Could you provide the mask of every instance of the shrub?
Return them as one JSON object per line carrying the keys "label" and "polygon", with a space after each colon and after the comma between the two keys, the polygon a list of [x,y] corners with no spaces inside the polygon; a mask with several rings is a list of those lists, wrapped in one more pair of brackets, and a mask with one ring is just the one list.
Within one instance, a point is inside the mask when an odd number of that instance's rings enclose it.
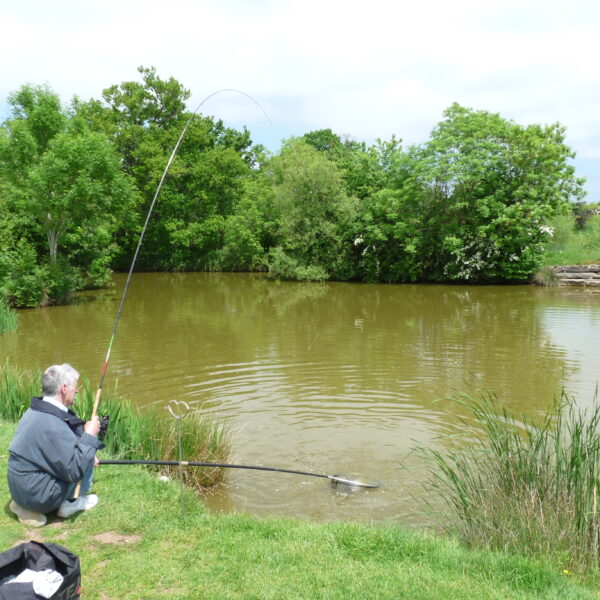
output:
{"label": "shrub", "polygon": [[547,265],[540,268],[534,275],[533,279],[536,284],[548,287],[553,287],[558,284],[559,278],[554,267]]}
{"label": "shrub", "polygon": [[309,266],[301,264],[295,259],[289,255],[281,247],[275,247],[270,252],[268,256],[269,277],[282,280],[303,281],[324,281],[329,278],[328,274],[321,266]]}
{"label": "shrub", "polygon": [[[425,450],[426,455],[434,461],[432,488],[441,494],[446,504],[446,528],[457,532],[467,544],[495,549],[557,557],[571,568],[596,570],[600,557],[600,511],[598,505],[600,486],[600,406],[595,399],[591,408],[585,412],[563,396],[558,404],[537,423],[527,418],[516,418],[505,409],[493,395],[483,395],[477,399],[466,396],[459,400],[478,426],[475,440],[461,438],[461,449],[442,452]],[[473,431],[473,426],[467,426],[464,431]]]}
{"label": "shrub", "polygon": [[11,306],[22,308],[30,308],[54,304],[65,304],[70,300],[74,292],[83,288],[84,283],[79,269],[70,265],[64,260],[59,260],[55,263],[45,264],[40,264],[34,248],[26,243],[20,242],[15,250],[0,253],[0,292]]}
{"label": "shrub", "polygon": [[62,260],[47,266],[48,282],[46,287],[47,301],[48,304],[66,304],[71,298],[74,292],[83,287],[83,282],[78,270]]}
{"label": "shrub", "polygon": [[37,307],[48,303],[48,272],[47,267],[38,264],[35,250],[28,244],[21,242],[14,251],[8,251],[0,254],[0,282],[3,294],[9,304],[15,307]]}

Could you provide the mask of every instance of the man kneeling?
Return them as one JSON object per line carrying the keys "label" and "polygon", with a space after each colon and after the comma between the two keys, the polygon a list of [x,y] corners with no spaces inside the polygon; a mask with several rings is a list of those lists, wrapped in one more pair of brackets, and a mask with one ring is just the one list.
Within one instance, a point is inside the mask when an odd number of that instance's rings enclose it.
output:
{"label": "man kneeling", "polygon": [[[95,452],[105,446],[97,439],[100,428],[100,422],[97,416],[86,422],[78,418],[69,407],[74,404],[78,389],[79,373],[68,364],[50,366],[42,375],[42,387],[43,397],[34,397],[29,408],[22,417],[9,448],[8,473],[8,484],[12,499],[10,506],[21,522],[29,526],[43,526],[46,522],[46,514],[58,509],[57,516],[65,518],[77,512],[93,508],[98,503],[98,496],[89,493],[92,484],[94,467],[99,463]],[[80,493],[76,499],[77,482],[81,482]]]}

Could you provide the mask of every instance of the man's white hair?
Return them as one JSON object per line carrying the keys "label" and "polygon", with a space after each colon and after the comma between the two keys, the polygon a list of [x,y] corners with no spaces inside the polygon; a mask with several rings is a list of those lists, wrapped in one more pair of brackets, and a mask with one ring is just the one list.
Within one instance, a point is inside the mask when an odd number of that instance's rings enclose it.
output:
{"label": "man's white hair", "polygon": [[43,374],[41,379],[43,396],[53,397],[57,396],[62,385],[66,384],[71,385],[79,379],[79,372],[74,369],[70,364],[65,363],[61,365],[53,365],[47,368]]}

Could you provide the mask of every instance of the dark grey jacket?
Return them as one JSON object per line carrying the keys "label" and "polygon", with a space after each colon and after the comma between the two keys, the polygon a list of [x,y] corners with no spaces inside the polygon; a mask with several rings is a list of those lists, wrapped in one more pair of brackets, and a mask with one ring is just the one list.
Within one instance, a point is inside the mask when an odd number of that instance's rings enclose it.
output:
{"label": "dark grey jacket", "polygon": [[96,450],[102,448],[103,444],[95,437],[83,431],[84,421],[78,418],[72,410],[65,412],[36,396],[31,400],[31,405],[21,419],[9,448],[8,473],[8,485],[13,500],[23,507],[43,513],[47,513],[57,509],[66,498],[69,484],[81,480],[85,471],[94,460]]}

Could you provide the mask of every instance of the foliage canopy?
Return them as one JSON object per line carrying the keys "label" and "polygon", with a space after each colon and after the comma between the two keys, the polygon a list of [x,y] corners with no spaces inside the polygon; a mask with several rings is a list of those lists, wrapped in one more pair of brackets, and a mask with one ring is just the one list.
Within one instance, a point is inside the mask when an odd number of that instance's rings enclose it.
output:
{"label": "foliage canopy", "polygon": [[164,184],[142,248],[138,268],[150,270],[268,270],[273,277],[310,280],[503,282],[527,280],[539,265],[552,230],[548,221],[578,203],[585,193],[570,161],[575,154],[565,143],[565,129],[558,124],[521,126],[496,114],[452,104],[424,144],[403,149],[400,139],[378,140],[370,146],[323,129],[284,141],[276,156],[253,144],[248,131],[228,128],[220,120],[190,113],[185,106],[191,93],[175,79],[162,80],[153,68],[139,67],[140,79],[106,87],[101,99],[73,100],[67,108],[49,87],[26,85],[8,97],[12,115],[0,129],[0,290],[13,307],[64,301],[72,290],[107,284],[112,269],[128,269],[144,220],[171,153],[187,121],[191,122]]}

